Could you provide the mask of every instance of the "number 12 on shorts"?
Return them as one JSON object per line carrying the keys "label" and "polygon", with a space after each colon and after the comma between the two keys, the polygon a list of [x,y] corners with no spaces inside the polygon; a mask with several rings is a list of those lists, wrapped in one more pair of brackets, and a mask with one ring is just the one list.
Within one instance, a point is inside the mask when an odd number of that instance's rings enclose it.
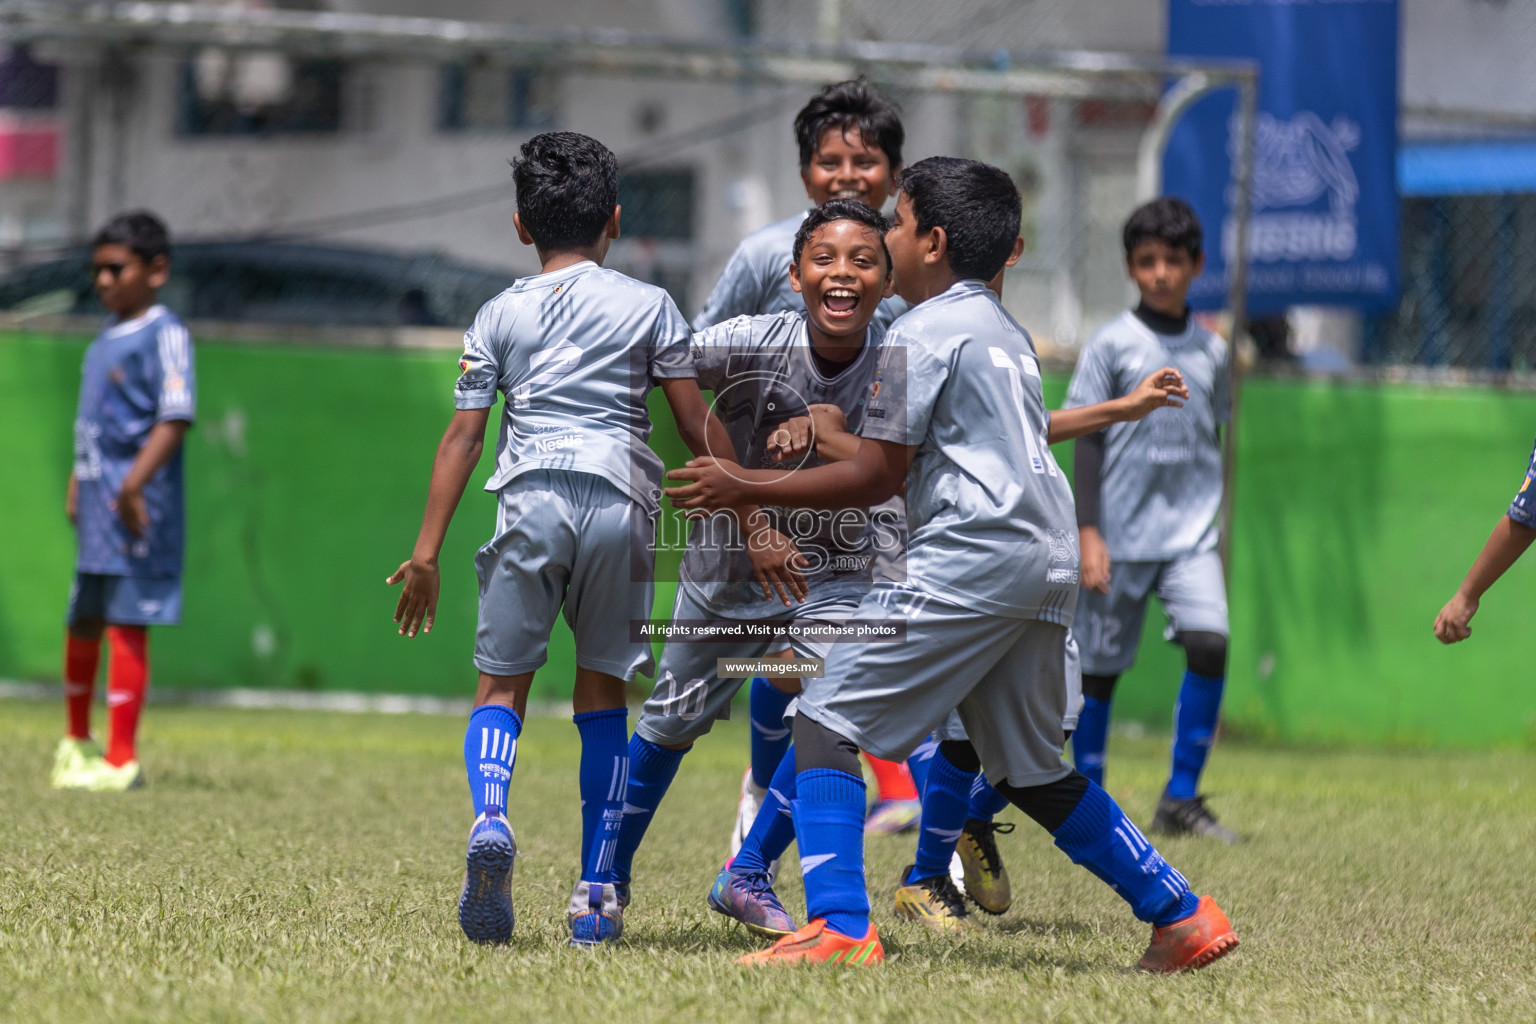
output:
{"label": "number 12 on shorts", "polygon": [[[1058,476],[1058,471],[1045,437],[1039,438],[1038,442],[1027,421],[1024,411],[1024,396],[1021,369],[1004,349],[990,345],[989,350],[993,366],[1008,371],[1010,387],[1020,419],[1020,424],[1028,450],[1030,467],[1036,474]],[[1038,366],[1026,356],[1020,355],[1020,362],[1023,366],[1023,372],[1039,379]]]}

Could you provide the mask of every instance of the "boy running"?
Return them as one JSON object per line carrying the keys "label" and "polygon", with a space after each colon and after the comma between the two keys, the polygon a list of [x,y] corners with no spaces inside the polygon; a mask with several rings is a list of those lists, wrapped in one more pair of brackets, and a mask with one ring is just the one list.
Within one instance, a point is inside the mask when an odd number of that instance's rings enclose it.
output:
{"label": "boy running", "polygon": [[[817,207],[833,199],[854,199],[879,211],[893,192],[901,170],[904,129],[897,107],[865,78],[828,85],[799,111],[794,122],[802,180],[808,197]],[[788,274],[794,240],[808,213],[802,212],[762,228],[743,239],[722,272],[693,327],[699,332],[733,317],[804,311],[806,302],[791,284]],[[794,690],[755,677],[749,690],[750,766],[744,778],[729,849],[734,857],[767,795],[767,787],[791,740],[782,720]],[[867,825],[874,832],[897,832],[913,827],[918,813],[917,792],[904,766],[868,757],[879,793]],[[873,322],[882,330],[906,309],[902,300],[887,296],[879,303]],[[904,533],[899,498],[891,504],[893,538]],[[883,575],[893,552],[877,551],[876,576]]]}
{"label": "boy running", "polygon": [[1150,831],[1204,836],[1231,843],[1240,837],[1218,821],[1197,789],[1215,735],[1224,683],[1229,630],[1223,568],[1217,550],[1217,516],[1224,486],[1220,428],[1230,416],[1230,357],[1226,342],[1191,319],[1186,299],[1191,283],[1203,270],[1202,228],[1193,210],[1182,200],[1164,197],[1133,211],[1122,232],[1127,268],[1141,295],[1140,305],[1099,329],[1082,353],[1068,390],[1068,407],[1101,402],[1127,393],[1151,367],[1170,365],[1179,368],[1191,394],[1184,410],[1156,412],[1141,422],[1119,424],[1076,441],[1074,476],[1083,573],[1075,627],[1082,649],[1084,705],[1073,740],[1074,760],[1082,774],[1102,785],[1112,697],[1117,678],[1133,666],[1149,596],[1155,591],[1169,619],[1167,637],[1184,646],[1187,664],[1175,710],[1171,774],[1156,809]]}
{"label": "boy running", "polygon": [[[673,622],[717,621],[783,626],[764,635],[709,643],[669,640],[664,648],[654,693],[646,703],[630,744],[630,775],[614,871],[626,904],[633,857],[686,752],[725,716],[743,680],[716,675],[718,659],[759,659],[787,648],[800,658],[826,659],[833,645],[824,638],[800,635],[795,628],[846,621],[869,589],[874,532],[863,509],[821,516],[770,507],[714,516],[694,524],[682,564]],[[728,457],[747,467],[780,466],[780,474],[821,462],[783,423],[793,418],[831,415],[855,428],[861,423],[884,332],[872,319],[891,282],[883,216],[860,201],[833,199],[809,212],[796,233],[788,276],[802,301],[800,310],[732,319],[701,332],[693,341],[698,384],[715,392],[715,410],[732,442]],[[767,544],[791,556],[798,548],[800,567],[792,584],[797,602],[770,599],[766,588],[754,583],[750,552]],[[748,922],[771,935],[793,930],[775,898]],[[755,874],[740,893],[716,887],[710,906],[733,917],[734,902],[753,898]],[[767,537],[741,539],[739,521]],[[770,792],[763,814],[775,817],[778,809]],[[780,679],[792,698],[801,681]]]}
{"label": "boy running", "polygon": [[[536,669],[545,663],[549,633],[561,609],[576,638],[575,721],[581,736],[582,864],[568,912],[573,947],[616,941],[622,932],[622,911],[612,881],[612,865],[628,768],[624,682],[654,667],[648,643],[631,642],[625,624],[649,618],[661,463],[648,446],[647,393],[659,384],[691,451],[706,452],[709,417],[689,354],[689,327],[665,292],[600,266],[619,230],[616,157],[600,142],[575,132],[553,132],[531,138],[512,165],[518,206],[513,222],[521,242],[535,246],[542,273],[521,280],[482,307],[467,335],[454,397],[456,411],[436,454],[424,520],[412,555],[386,581],[405,584],[394,617],[405,637],[433,628],[439,585],[438,558],[452,515],[481,453],[486,425],[499,390],[505,397],[493,473],[485,488],[499,495],[496,532],[475,558],[481,598],[474,658],[480,681],[463,747],[474,812],[458,919],[467,938],[482,943],[507,941],[515,924],[510,889],[516,846],[506,811],[528,692]],[[724,451],[727,441],[717,434],[712,450]]]}
{"label": "boy running", "polygon": [[933,157],[909,168],[901,183],[895,219],[887,238],[899,293],[915,307],[889,332],[855,458],[790,474],[744,470],[701,458],[669,475],[688,484],[667,491],[680,508],[712,509],[757,500],[813,509],[870,506],[906,487],[911,532],[906,581],[880,584],[861,603],[859,617],[905,619],[906,644],[839,644],[820,679],[809,679],[795,715],[796,791],[791,803],[811,922],[743,963],[823,962],[862,965],[884,959],[870,915],[863,860],[864,787],[855,755],[859,746],[891,759],[905,757],[956,707],[990,783],[1053,834],[1061,849],[1114,888],[1155,931],[1140,968],[1169,971],[1203,966],[1237,946],[1236,935],[1212,899],[1197,898],[1103,790],[1061,761],[1066,634],[1072,617],[1078,574],[1071,491],[1045,444],[1048,425],[1032,343],[984,284],[1000,270],[1018,233],[1021,203],[1006,173],[975,161]]}
{"label": "boy running", "polygon": [[[195,417],[195,378],[191,337],[178,318],[155,300],[169,275],[169,239],[161,220],[143,210],[114,217],[93,240],[91,271],[95,289],[110,318],[85,354],[75,429],[75,458],[68,485],[66,511],[78,534],[78,556],[67,616],[65,684],[68,730],[57,751],[51,781],[55,788],[117,792],[142,785],[143,776],[136,752],[136,733],[149,679],[148,627],[179,623],[185,525],[182,442]],[[105,754],[90,736],[90,711],[103,634],[110,650],[108,673],[109,738]]]}

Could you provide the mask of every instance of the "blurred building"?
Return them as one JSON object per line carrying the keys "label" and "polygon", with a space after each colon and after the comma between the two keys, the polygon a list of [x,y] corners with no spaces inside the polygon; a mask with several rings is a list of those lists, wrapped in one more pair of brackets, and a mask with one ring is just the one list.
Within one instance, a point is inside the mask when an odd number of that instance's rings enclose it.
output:
{"label": "blurred building", "polygon": [[[41,246],[78,238],[114,210],[143,205],[164,213],[178,237],[216,239],[272,232],[326,242],[438,251],[523,274],[534,262],[512,234],[508,162],[520,141],[547,128],[570,128],[598,136],[622,156],[625,239],[614,250],[612,265],[668,287],[692,313],[740,236],[804,203],[789,122],[806,89],[569,72],[555,63],[302,55],[275,50],[49,44],[5,50],[0,65],[0,246],[14,260]],[[1512,273],[1523,260],[1519,239],[1536,237],[1536,144],[1536,77],[1518,75],[1536,38],[1536,5],[1527,0],[1403,0],[1404,309],[1365,330],[1366,355],[1406,354],[1404,338],[1431,335],[1429,358],[1474,347],[1455,333],[1505,324],[1511,338],[1536,308],[1536,285]],[[967,99],[936,92],[901,95],[909,126],[908,161],[941,152],[960,152],[996,161],[1014,173],[1027,197],[1029,251],[1016,298],[1041,333],[1070,347],[1080,327],[1126,300],[1118,248],[1118,224],[1135,196],[1135,148],[1153,108],[1149,102]],[[951,0],[940,7],[923,0],[525,0],[292,0],[289,9],[617,30],[691,40],[859,40],[932,43],[1027,52],[1063,49],[1161,54],[1167,15],[1162,4],[1115,0]],[[1489,145],[1515,170],[1501,176],[1476,175]]]}

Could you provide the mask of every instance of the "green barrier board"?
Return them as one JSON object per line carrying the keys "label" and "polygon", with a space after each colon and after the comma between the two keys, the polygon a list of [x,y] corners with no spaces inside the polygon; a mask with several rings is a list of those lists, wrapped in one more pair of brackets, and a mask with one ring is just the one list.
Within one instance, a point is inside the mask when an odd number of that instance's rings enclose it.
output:
{"label": "green barrier board", "polygon": [[[1287,740],[1445,744],[1524,744],[1536,739],[1536,695],[1523,668],[1528,623],[1536,609],[1536,556],[1519,566],[1489,594],[1469,643],[1446,650],[1428,629],[1520,482],[1536,423],[1536,395],[1488,390],[1253,380],[1243,390],[1231,603],[1234,634],[1227,724],[1257,735]],[[411,552],[434,450],[449,417],[457,353],[206,344],[198,348],[199,424],[188,438],[189,528],[183,626],[158,631],[153,646],[156,685],[198,688],[246,686],[462,695],[472,692],[476,593],[472,556],[493,528],[493,497],[474,489],[489,472],[494,435],[442,553],[443,587],[437,626],[427,638],[400,639],[389,622],[397,592],[382,581]],[[7,456],[0,463],[0,677],[56,680],[74,543],[62,510],[83,339],[13,333],[0,336],[0,418]],[[1116,720],[1167,724],[1183,666],[1179,650],[1161,639],[1165,618],[1149,613],[1139,663],[1117,690]],[[570,633],[559,624],[534,688],[539,699],[568,696],[574,660]],[[686,459],[657,392],[654,442],[669,466]],[[656,615],[670,610],[676,555],[661,559]],[[1066,380],[1056,375],[1045,382],[1048,403],[1059,403]],[[1064,444],[1056,457],[1070,471],[1071,447]]]}

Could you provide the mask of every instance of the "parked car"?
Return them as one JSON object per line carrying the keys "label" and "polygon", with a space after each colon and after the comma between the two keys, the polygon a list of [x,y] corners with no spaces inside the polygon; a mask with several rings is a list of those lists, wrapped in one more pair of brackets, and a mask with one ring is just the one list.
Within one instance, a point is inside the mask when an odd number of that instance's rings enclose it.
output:
{"label": "parked car", "polygon": [[[260,240],[234,240],[173,245],[171,279],[161,296],[185,319],[356,327],[425,326],[467,327],[482,304],[514,282],[512,273],[463,263],[435,253],[416,254]],[[88,274],[89,247],[79,247],[49,261],[21,266],[0,277],[0,311],[87,315],[103,315]]]}

